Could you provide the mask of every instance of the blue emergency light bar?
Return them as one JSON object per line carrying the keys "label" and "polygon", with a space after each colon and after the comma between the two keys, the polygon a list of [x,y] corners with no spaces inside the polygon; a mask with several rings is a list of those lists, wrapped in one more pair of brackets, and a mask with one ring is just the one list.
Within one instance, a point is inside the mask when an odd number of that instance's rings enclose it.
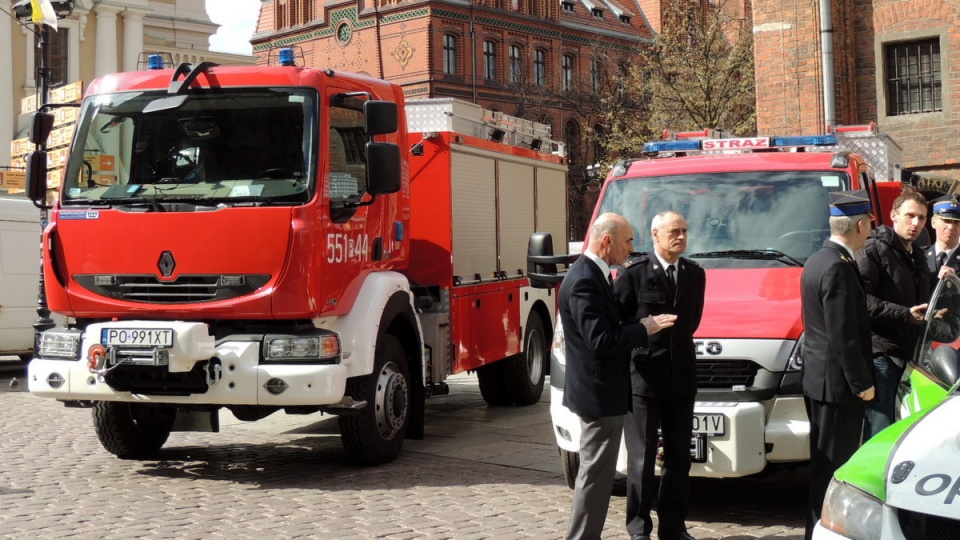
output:
{"label": "blue emergency light bar", "polygon": [[669,141],[651,142],[645,143],[643,149],[644,153],[672,152],[695,151],[701,150],[701,141],[697,140],[689,140],[687,141]]}
{"label": "blue emergency light bar", "polygon": [[811,146],[831,146],[837,144],[837,136],[830,134],[829,135],[809,136],[797,136],[771,137],[771,147],[788,147]]}
{"label": "blue emergency light bar", "polygon": [[832,146],[838,143],[836,135],[831,134],[814,136],[802,136],[760,137],[721,139],[695,139],[649,142],[644,144],[643,152],[647,154],[688,152],[707,151],[711,152],[720,151],[740,151],[812,146]]}

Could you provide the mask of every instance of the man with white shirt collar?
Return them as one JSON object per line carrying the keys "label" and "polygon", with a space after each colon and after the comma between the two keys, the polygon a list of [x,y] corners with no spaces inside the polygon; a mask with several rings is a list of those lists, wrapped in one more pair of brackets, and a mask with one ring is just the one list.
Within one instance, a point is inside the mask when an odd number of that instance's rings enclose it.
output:
{"label": "man with white shirt collar", "polygon": [[960,243],[960,204],[957,200],[955,194],[935,200],[933,206],[933,216],[931,222],[932,226],[936,232],[936,241],[926,252],[929,270],[933,273],[938,273],[942,266],[947,266],[955,271],[960,270],[960,262],[957,248]]}
{"label": "man with white shirt collar", "polygon": [[[697,389],[695,348],[693,337],[701,321],[705,294],[705,272],[695,261],[681,257],[687,248],[688,226],[684,217],[676,211],[662,211],[652,219],[651,230],[654,252],[637,254],[626,263],[626,270],[618,277],[615,288],[617,296],[628,315],[639,318],[670,313],[677,317],[673,326],[650,337],[648,349],[632,353],[630,369],[633,403],[625,423],[625,439],[629,463],[627,483],[626,528],[632,540],[649,540],[653,529],[651,514],[652,502],[657,498],[657,537],[661,540],[684,540],[692,538],[686,530],[685,521],[689,504],[690,443],[692,436],[692,420]],[[658,432],[662,432],[663,465],[658,489],[655,477],[655,466],[658,449]]]}

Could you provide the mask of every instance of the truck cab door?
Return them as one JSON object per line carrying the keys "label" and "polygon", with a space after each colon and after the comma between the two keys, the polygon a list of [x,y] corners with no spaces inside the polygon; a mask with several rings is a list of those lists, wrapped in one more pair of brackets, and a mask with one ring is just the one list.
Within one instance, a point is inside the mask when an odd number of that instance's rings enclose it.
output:
{"label": "truck cab door", "polygon": [[373,200],[372,205],[366,188],[367,174],[365,147],[368,137],[364,131],[363,98],[338,99],[342,95],[360,90],[329,87],[325,96],[319,139],[321,180],[320,200],[323,207],[319,213],[321,224],[321,267],[325,269],[321,289],[325,304],[321,311],[326,313],[350,306],[342,306],[344,299],[356,294],[366,274],[381,267],[384,256],[383,243],[386,234],[383,199]]}

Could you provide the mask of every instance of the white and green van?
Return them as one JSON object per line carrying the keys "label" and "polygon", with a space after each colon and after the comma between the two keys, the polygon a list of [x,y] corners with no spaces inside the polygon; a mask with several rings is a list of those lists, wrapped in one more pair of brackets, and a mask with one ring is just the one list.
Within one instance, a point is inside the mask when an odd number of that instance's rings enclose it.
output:
{"label": "white and green van", "polygon": [[814,539],[895,540],[901,539],[948,540],[960,539],[960,357],[956,348],[960,343],[960,279],[953,276],[939,283],[929,304],[923,338],[901,384],[900,395],[900,413],[903,418],[865,443],[848,462],[837,470],[827,492],[820,521],[814,533]]}

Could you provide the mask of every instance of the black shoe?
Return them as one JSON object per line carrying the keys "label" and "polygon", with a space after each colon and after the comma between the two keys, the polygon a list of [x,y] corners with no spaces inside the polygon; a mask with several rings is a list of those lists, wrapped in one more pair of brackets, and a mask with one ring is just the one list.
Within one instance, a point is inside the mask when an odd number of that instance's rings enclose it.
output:
{"label": "black shoe", "polygon": [[631,536],[631,540],[650,540],[650,536],[649,535],[641,534],[638,533]]}

